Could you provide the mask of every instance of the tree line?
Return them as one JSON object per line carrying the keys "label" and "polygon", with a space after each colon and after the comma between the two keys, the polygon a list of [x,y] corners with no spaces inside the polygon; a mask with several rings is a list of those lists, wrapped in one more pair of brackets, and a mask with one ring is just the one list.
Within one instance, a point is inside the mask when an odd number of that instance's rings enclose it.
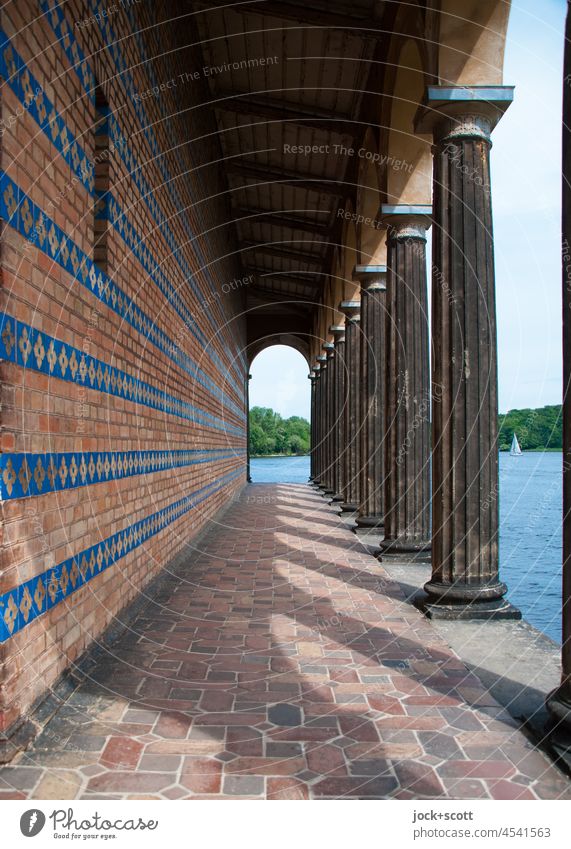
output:
{"label": "tree line", "polygon": [[[310,452],[310,423],[305,419],[296,415],[286,419],[270,408],[254,407],[250,411],[250,456],[285,455],[302,455]],[[523,450],[562,449],[562,405],[552,405],[536,409],[525,409],[511,410],[507,413],[499,415],[499,450],[509,450],[515,432]]]}
{"label": "tree line", "polygon": [[552,405],[534,409],[515,409],[499,416],[499,450],[509,450],[515,431],[522,450],[545,449],[562,449],[562,405]]}
{"label": "tree line", "polygon": [[250,456],[279,455],[303,455],[309,453],[310,447],[310,423],[305,419],[296,415],[286,419],[270,408],[254,407],[250,411]]}

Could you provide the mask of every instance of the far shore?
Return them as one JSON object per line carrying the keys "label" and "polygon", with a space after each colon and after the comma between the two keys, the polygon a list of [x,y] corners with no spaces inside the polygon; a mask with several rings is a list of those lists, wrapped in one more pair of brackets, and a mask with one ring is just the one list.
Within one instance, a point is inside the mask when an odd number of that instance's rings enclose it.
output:
{"label": "far shore", "polygon": [[298,458],[310,456],[309,453],[303,454],[286,454],[281,453],[277,454],[250,455],[250,459],[260,459],[283,458]]}
{"label": "far shore", "polygon": [[[562,448],[541,448],[523,449],[522,447],[522,453],[562,453]],[[504,449],[499,449],[501,453],[510,453],[509,447]]]}

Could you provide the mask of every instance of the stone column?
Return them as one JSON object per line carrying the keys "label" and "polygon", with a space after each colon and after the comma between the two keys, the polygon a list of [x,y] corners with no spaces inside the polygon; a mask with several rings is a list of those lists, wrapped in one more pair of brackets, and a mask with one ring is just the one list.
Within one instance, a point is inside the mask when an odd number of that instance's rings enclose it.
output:
{"label": "stone column", "polygon": [[[568,6],[565,42],[563,100],[562,220],[563,296],[563,587],[562,610],[562,675],[560,687],[548,697],[547,706],[564,729],[571,732],[571,130],[568,122],[571,111],[571,10]],[[571,766],[571,743],[568,738],[566,760]]]}
{"label": "stone column", "polygon": [[316,385],[317,379],[315,371],[312,369],[308,377],[311,383],[310,410],[310,465],[309,484],[313,483],[316,474],[315,463],[315,407]]}
{"label": "stone column", "polygon": [[385,374],[386,266],[356,266],[353,276],[361,282],[361,366],[362,372],[361,419],[363,423],[361,442],[361,473],[360,490],[361,500],[357,522],[359,528],[368,529],[381,528],[384,523],[384,438],[385,434],[384,417],[386,389]]}
{"label": "stone column", "polygon": [[411,553],[429,550],[430,544],[430,398],[426,256],[426,229],[430,224],[431,206],[382,206],[382,214],[387,226],[387,285],[386,370],[387,392],[385,414],[385,537],[380,547],[387,553]]}
{"label": "stone column", "polygon": [[246,405],[246,428],[247,450],[247,481],[248,483],[252,482],[250,463],[250,418],[249,395],[249,383],[252,377],[252,374],[247,374],[245,383]]}
{"label": "stone column", "polygon": [[318,425],[318,458],[319,478],[317,482],[319,489],[323,492],[325,488],[326,460],[326,449],[325,445],[326,427],[327,367],[327,357],[323,354],[317,355],[317,362],[319,366],[319,378],[318,411],[317,419]]}
{"label": "stone column", "polygon": [[338,308],[345,314],[346,398],[344,425],[345,438],[344,465],[344,499],[341,505],[343,511],[354,513],[358,510],[360,499],[359,473],[360,467],[360,446],[361,408],[360,404],[361,382],[360,353],[360,301],[343,301]]}
{"label": "stone column", "polygon": [[319,423],[320,409],[321,381],[320,364],[316,359],[313,365],[313,372],[315,376],[314,421],[312,427],[313,460],[314,464],[314,473],[312,485],[319,488],[320,476],[320,444],[319,440],[320,434],[320,425]]}
{"label": "stone column", "polygon": [[342,502],[344,498],[344,464],[345,442],[345,413],[346,399],[345,386],[346,382],[345,377],[346,370],[345,355],[345,325],[333,325],[329,328],[334,337],[335,354],[334,363],[334,415],[333,428],[334,434],[333,443],[334,447],[333,474],[333,502]]}
{"label": "stone column", "polygon": [[334,431],[333,427],[334,417],[334,402],[335,380],[334,370],[335,366],[334,359],[335,355],[333,342],[325,342],[322,346],[327,359],[326,380],[325,423],[326,430],[324,442],[326,459],[324,480],[325,484],[325,488],[324,495],[329,496],[334,495],[334,487],[333,483],[334,469]]}
{"label": "stone column", "polygon": [[499,580],[498,547],[497,349],[495,303],[495,289],[489,159],[491,131],[513,98],[512,87],[432,87],[427,90],[426,105],[419,114],[416,128],[422,132],[432,130],[434,138],[434,220],[432,293],[433,512],[432,579],[424,586],[429,598],[419,603],[429,616],[445,618],[518,618],[522,615],[503,598],[507,586]]}

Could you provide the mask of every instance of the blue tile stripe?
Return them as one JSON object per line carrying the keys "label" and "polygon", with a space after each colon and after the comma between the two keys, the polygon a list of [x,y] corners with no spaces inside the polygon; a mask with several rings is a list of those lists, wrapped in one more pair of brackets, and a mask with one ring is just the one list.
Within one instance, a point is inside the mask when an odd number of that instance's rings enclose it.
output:
{"label": "blue tile stripe", "polygon": [[[173,232],[161,211],[153,189],[144,176],[143,171],[135,156],[126,144],[117,120],[111,113],[109,120],[109,141],[121,157],[130,176],[138,190],[140,196],[145,202],[181,271],[203,310],[210,310],[221,295],[217,290],[215,298],[205,299],[195,280],[190,264],[184,257]],[[146,271],[172,305],[193,334],[203,346],[209,348],[209,356],[223,374],[227,374],[228,367],[223,363],[215,349],[201,330],[183,300],[171,285],[167,277],[156,263],[151,253],[114,196],[110,196],[109,206],[111,210],[110,220],[116,230],[139,260]],[[234,362],[232,367],[241,382],[237,384],[233,378],[231,383],[240,397],[244,376],[237,369]],[[189,243],[194,243],[194,250],[200,254],[197,238],[185,227]],[[183,209],[180,198],[172,186],[170,190],[176,194],[177,209]],[[204,263],[202,255],[199,262]]]}
{"label": "blue tile stripe", "polygon": [[243,458],[246,452],[242,449],[231,451],[220,449],[188,449],[171,451],[88,451],[37,453],[8,453],[0,455],[0,500],[5,501],[47,494],[129,477],[233,459]]}
{"label": "blue tile stripe", "polygon": [[5,642],[26,627],[37,618],[69,598],[77,590],[98,576],[165,528],[235,480],[245,472],[240,468],[229,473],[158,511],[89,547],[0,596],[0,643]]}
{"label": "blue tile stripe", "polygon": [[[116,231],[121,237],[130,251],[138,260],[149,277],[155,284],[183,321],[187,325],[190,332],[204,348],[208,350],[208,355],[216,364],[223,374],[227,374],[227,368],[222,361],[213,347],[199,327],[180,294],[171,284],[169,279],[155,259],[153,254],[130,220],[128,215],[122,210],[116,198],[109,194],[108,198],[109,220]],[[235,390],[239,390],[234,382]]]}
{"label": "blue tile stripe", "polygon": [[[184,216],[181,221],[188,244],[193,243],[195,252],[200,265],[209,280],[211,293],[215,292],[208,266],[196,237],[192,232],[186,211],[186,206],[182,201],[170,173],[153,127],[153,123],[148,118],[144,104],[133,97],[137,91],[127,63],[122,54],[120,41],[116,36],[107,16],[98,15],[96,23],[102,34],[103,41],[114,62],[117,73],[116,79],[121,83],[131,100],[144,135],[147,140],[156,164],[160,171],[165,185],[169,187],[176,209],[184,211]],[[125,11],[130,21],[146,69],[152,82],[156,85],[156,79],[140,36],[138,24],[134,18],[132,9],[126,8]],[[180,153],[178,140],[174,139],[168,117],[159,103],[163,117],[165,130],[170,140],[170,148],[179,165],[181,174],[187,172]],[[130,175],[140,167],[135,165],[135,158],[121,133],[115,142]],[[246,359],[243,352],[239,352],[236,359],[231,360],[230,367],[241,382],[244,378],[246,369]],[[191,270],[185,276],[204,309],[215,305],[211,297],[206,299],[196,284]],[[42,9],[47,12],[57,0],[43,0]],[[94,16],[99,10],[97,0],[90,0]],[[216,323],[207,315],[211,327],[217,331]],[[202,176],[197,171],[197,178],[202,183]],[[162,217],[159,212],[159,218],[155,218],[158,224]],[[241,362],[242,370],[238,368],[237,362]],[[148,191],[144,196],[149,197]]]}
{"label": "blue tile stripe", "polygon": [[5,172],[0,171],[0,217],[27,239],[38,246],[41,250],[129,325],[148,339],[209,393],[220,400],[241,420],[245,419],[244,410],[233,402],[222,389],[218,386],[158,327],[112,279],[97,267],[93,261],[29,198]]}
{"label": "blue tile stripe", "polygon": [[79,45],[62,11],[60,0],[51,3],[41,0],[40,7],[47,16],[51,27],[58,39],[72,67],[77,73],[88,96],[95,105],[96,80],[94,72]]}
{"label": "blue tile stripe", "polygon": [[237,427],[224,420],[94,357],[76,348],[9,316],[5,313],[0,320],[0,358],[16,364],[48,375],[133,402],[213,429],[240,436],[245,434],[244,428]]}
{"label": "blue tile stripe", "polygon": [[[57,113],[41,87],[29,70],[6,35],[0,30],[0,75],[5,77],[19,100],[26,105],[28,112],[77,175],[90,194],[94,196],[94,167],[87,155],[61,117]],[[160,290],[183,318],[182,311],[175,305],[183,301],[155,262],[151,264],[154,269],[152,276],[148,270],[152,254],[145,248],[141,249],[141,239],[137,237],[137,257],[141,262],[143,256],[146,260],[145,268],[157,285],[157,276],[161,277]],[[186,310],[186,318],[190,331],[204,347],[208,344],[206,338],[201,332],[190,312]],[[109,192],[107,196],[98,196],[100,215],[112,196]],[[124,233],[131,233],[134,240],[135,230],[123,214]],[[216,351],[212,350],[212,357],[224,374],[226,368],[219,359]],[[239,398],[243,387],[232,384]],[[190,268],[185,278],[191,281]],[[200,294],[193,280],[196,293]],[[168,243],[172,250],[172,240]],[[91,77],[93,72],[89,68]]]}
{"label": "blue tile stripe", "polygon": [[[101,199],[106,202],[107,214],[102,216],[107,218],[146,272],[189,329],[191,333],[208,352],[209,357],[223,374],[227,374],[227,366],[222,361],[212,343],[202,331],[194,316],[179,293],[179,288],[173,286],[168,277],[157,262],[147,243],[153,238],[153,234],[144,238],[139,233],[126,212],[122,209],[118,199],[109,191]],[[203,310],[210,309],[214,302],[205,300],[194,279],[190,265],[183,256],[173,232],[162,214],[154,192],[145,178],[134,156],[128,157],[129,152],[122,144],[119,126],[115,118],[110,114],[108,122],[110,143],[118,151],[123,151],[122,158],[130,176],[138,190],[137,200],[143,198],[174,259],[182,272],[184,281],[188,283]],[[239,398],[243,383],[239,384],[233,378],[229,381]]]}
{"label": "blue tile stripe", "polygon": [[[125,9],[145,69],[153,87],[158,83],[153,67],[153,62],[149,59],[141,33],[141,29],[134,13],[133,7]],[[169,147],[177,161],[180,173],[184,175],[186,168],[180,149],[180,140],[175,137],[170,116],[165,109],[162,101],[158,101],[158,106],[163,118],[163,127],[169,141]],[[144,133],[149,137],[154,136],[153,122],[149,121],[144,104],[138,101],[134,103],[140,121],[142,115],[142,125]],[[196,162],[193,157],[192,147],[189,147],[188,154],[194,169],[194,175],[203,189],[203,196],[208,196],[208,191],[206,187],[200,170],[196,168]],[[197,252],[201,265],[210,280],[211,278],[199,245],[197,245]],[[156,39],[156,31],[151,27],[147,34],[150,38],[155,40],[157,55],[161,55],[162,50]],[[184,227],[187,239],[193,241],[197,238],[192,232],[187,218]],[[243,370],[247,369],[246,357],[242,352],[238,352],[238,358]],[[135,90],[133,80],[129,74],[129,94],[133,100]],[[156,7],[152,6],[149,11],[151,15],[156,11]],[[178,208],[184,209],[186,207],[180,205],[180,199],[177,199]],[[96,6],[96,0],[91,0],[92,6]],[[107,22],[111,31],[111,25]],[[237,375],[240,371],[236,369]]]}
{"label": "blue tile stripe", "polygon": [[64,159],[72,171],[91,195],[93,193],[94,181],[94,168],[87,155],[54,107],[47,95],[23,61],[4,32],[0,30],[0,76],[5,80],[21,103],[26,105],[27,110]]}

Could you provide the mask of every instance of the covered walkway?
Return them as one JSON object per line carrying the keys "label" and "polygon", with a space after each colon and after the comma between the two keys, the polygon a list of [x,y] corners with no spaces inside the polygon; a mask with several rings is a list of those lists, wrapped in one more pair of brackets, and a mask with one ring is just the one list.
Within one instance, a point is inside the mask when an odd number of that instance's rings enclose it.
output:
{"label": "covered walkway", "polygon": [[571,798],[570,782],[525,738],[514,722],[439,636],[431,622],[405,601],[400,589],[327,503],[308,486],[250,484],[150,593],[149,601],[115,642],[100,643],[83,664],[78,686],[45,727],[33,746],[0,772],[0,798],[167,798],[265,798],[269,799],[340,798]]}

